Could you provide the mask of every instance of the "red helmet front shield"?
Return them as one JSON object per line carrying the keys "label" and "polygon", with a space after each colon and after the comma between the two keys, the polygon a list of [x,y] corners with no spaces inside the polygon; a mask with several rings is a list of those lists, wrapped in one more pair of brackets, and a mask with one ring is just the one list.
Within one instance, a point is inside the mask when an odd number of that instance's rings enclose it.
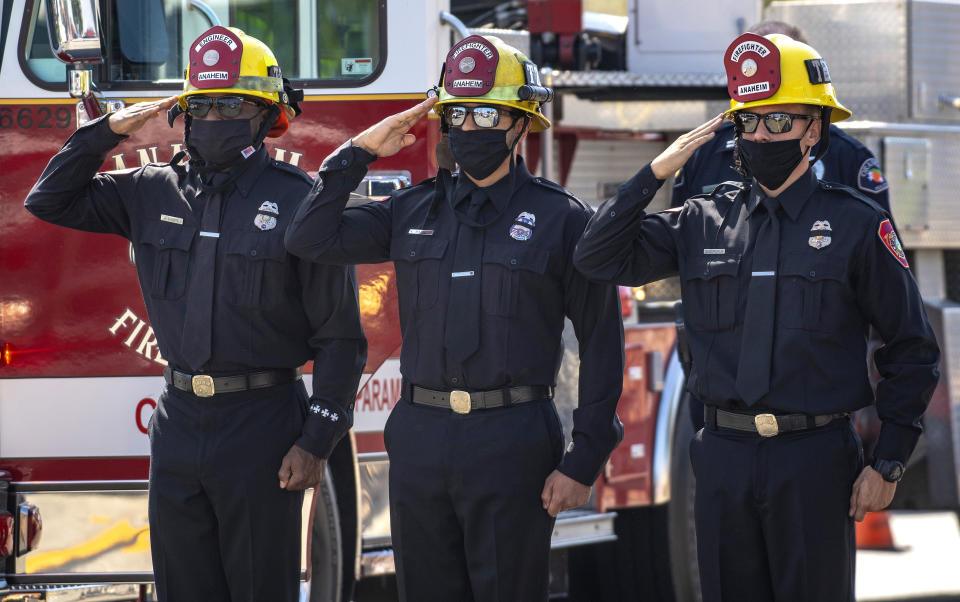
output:
{"label": "red helmet front shield", "polygon": [[487,93],[494,87],[499,57],[499,53],[489,41],[478,35],[472,35],[463,39],[451,49],[446,58],[444,65],[444,88],[450,95],[458,97],[474,97],[481,96]]}
{"label": "red helmet front shield", "polygon": [[214,26],[199,37],[190,48],[189,57],[189,76],[190,84],[198,89],[230,88],[236,82],[240,74],[243,45],[238,35],[223,26]]}
{"label": "red helmet front shield", "polygon": [[735,39],[727,49],[724,55],[724,65],[727,77],[729,95],[734,100],[742,103],[769,98],[779,89],[781,81],[780,62],[780,50],[769,40],[754,33],[744,33]]}

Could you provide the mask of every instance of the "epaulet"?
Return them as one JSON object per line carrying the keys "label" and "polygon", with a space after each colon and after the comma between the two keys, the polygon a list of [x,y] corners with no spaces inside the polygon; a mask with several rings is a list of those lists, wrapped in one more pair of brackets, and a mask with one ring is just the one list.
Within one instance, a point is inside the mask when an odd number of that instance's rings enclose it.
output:
{"label": "epaulet", "polygon": [[298,177],[311,185],[314,183],[313,179],[303,170],[301,168],[294,166],[289,163],[272,158],[270,158],[270,164],[274,167],[280,170]]}
{"label": "epaulet", "polygon": [[846,193],[869,206],[879,213],[888,217],[890,217],[889,213],[878,203],[855,189],[844,185],[831,182],[821,181],[818,184],[825,190],[832,190]]}
{"label": "epaulet", "polygon": [[535,177],[531,179],[535,184],[553,191],[562,194],[570,199],[583,209],[590,211],[593,211],[588,205],[572,194],[561,185],[541,177]]}

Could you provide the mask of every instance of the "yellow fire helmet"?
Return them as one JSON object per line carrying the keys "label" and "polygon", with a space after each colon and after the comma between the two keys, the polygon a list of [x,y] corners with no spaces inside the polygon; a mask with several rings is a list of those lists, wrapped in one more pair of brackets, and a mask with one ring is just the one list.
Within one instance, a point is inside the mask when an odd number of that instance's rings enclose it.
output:
{"label": "yellow fire helmet", "polygon": [[541,106],[552,99],[554,91],[541,85],[538,67],[517,49],[493,36],[472,35],[463,39],[452,47],[444,61],[438,93],[440,98],[433,109],[442,117],[443,105],[461,103],[478,103],[508,107],[526,113],[531,119],[531,133],[549,129],[552,123],[542,114]]}
{"label": "yellow fire helmet", "polygon": [[734,112],[755,107],[796,103],[830,108],[831,122],[843,121],[853,114],[838,102],[825,61],[815,49],[782,34],[771,34],[765,37],[750,33],[745,33],[735,39],[725,51],[724,61],[731,104],[725,115],[731,119]]}
{"label": "yellow fire helmet", "polygon": [[282,109],[267,136],[274,137],[282,135],[289,128],[289,122],[299,111],[297,101],[302,99],[302,91],[293,91],[285,82],[274,54],[264,43],[239,29],[215,26],[202,33],[189,47],[189,62],[184,74],[183,91],[179,98],[180,109],[186,110],[186,99],[191,95],[218,93],[256,97],[277,105]]}

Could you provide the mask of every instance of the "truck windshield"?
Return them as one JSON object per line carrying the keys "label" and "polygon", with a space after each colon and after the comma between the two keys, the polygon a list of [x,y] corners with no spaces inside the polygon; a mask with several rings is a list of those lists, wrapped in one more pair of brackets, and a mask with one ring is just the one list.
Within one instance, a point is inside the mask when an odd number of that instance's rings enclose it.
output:
{"label": "truck windshield", "polygon": [[[185,65],[187,45],[213,24],[236,27],[259,39],[272,49],[285,76],[291,79],[317,81],[318,85],[349,86],[361,85],[374,78],[380,65],[385,37],[385,0],[137,0],[102,0],[100,10],[105,63],[100,67],[98,81],[103,88],[180,83]],[[49,50],[43,0],[27,0],[33,5],[21,50],[25,64],[37,80],[54,84],[63,84],[65,71]]]}

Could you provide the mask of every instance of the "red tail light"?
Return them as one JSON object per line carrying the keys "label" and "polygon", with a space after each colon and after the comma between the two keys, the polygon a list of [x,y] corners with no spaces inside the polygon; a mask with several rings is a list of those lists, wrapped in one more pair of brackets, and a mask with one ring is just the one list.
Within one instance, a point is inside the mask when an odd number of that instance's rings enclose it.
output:
{"label": "red tail light", "polygon": [[4,511],[0,511],[0,557],[7,557],[12,555],[14,551],[14,538],[15,522],[14,517],[10,512]]}

